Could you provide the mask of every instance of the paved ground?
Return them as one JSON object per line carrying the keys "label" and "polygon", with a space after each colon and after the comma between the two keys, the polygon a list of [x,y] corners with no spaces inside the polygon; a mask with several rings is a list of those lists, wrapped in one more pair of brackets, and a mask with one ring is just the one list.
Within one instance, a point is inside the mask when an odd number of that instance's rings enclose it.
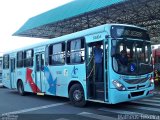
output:
{"label": "paved ground", "polygon": [[85,108],[81,108],[75,107],[70,104],[68,99],[60,97],[46,96],[38,96],[33,94],[29,94],[26,96],[20,96],[17,92],[17,91],[6,89],[8,88],[0,88],[0,111],[1,119],[4,120],[83,120],[114,120],[118,119],[129,120],[137,119],[146,120],[153,120],[151,119],[159,120],[160,118],[160,95],[156,94],[155,96],[136,101],[128,102],[123,103],[115,105],[110,105],[97,103],[89,102]]}

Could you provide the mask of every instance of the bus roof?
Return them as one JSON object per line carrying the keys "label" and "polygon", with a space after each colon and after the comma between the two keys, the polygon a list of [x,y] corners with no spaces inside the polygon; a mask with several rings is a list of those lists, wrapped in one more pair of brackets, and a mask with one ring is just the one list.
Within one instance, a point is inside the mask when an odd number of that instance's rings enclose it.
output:
{"label": "bus roof", "polygon": [[144,29],[142,28],[137,26],[125,24],[106,24],[102,25],[95,27],[80,31],[66,35],[55,38],[50,39],[44,42],[39,43],[28,46],[14,50],[6,52],[7,53],[3,53],[6,54],[13,53],[18,51],[25,50],[33,48],[38,47],[45,45],[51,44],[56,42],[60,42],[73,39],[76,38],[84,37],[85,36],[98,33],[103,32],[105,31],[109,33],[109,31],[107,31],[107,27],[110,28],[110,26],[114,25],[127,26],[132,27],[136,27],[140,29]]}

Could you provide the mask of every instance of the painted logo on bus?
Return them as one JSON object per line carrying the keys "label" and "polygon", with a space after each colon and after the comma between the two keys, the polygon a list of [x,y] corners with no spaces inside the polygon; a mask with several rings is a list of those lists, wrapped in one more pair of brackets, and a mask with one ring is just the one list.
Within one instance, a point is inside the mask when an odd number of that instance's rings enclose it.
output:
{"label": "painted logo on bus", "polygon": [[49,92],[52,94],[56,95],[56,88],[57,80],[57,76],[54,80],[51,73],[48,67],[46,65],[44,68],[44,74],[46,78],[49,85],[48,93]]}
{"label": "painted logo on bus", "polygon": [[71,74],[72,78],[78,78],[77,74],[78,72],[78,68],[77,68],[74,66]]}
{"label": "painted logo on bus", "polygon": [[26,71],[26,82],[28,82],[33,92],[34,93],[41,92],[37,85],[35,83],[32,78],[32,72],[33,70],[29,68],[27,68]]}

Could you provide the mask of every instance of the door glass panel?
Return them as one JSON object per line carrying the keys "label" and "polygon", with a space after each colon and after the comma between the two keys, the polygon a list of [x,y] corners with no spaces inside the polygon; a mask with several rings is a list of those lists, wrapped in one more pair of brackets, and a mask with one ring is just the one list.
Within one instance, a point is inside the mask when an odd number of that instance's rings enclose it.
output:
{"label": "door glass panel", "polygon": [[36,55],[36,71],[40,71],[40,55]]}
{"label": "door glass panel", "polygon": [[108,43],[106,41],[105,46],[105,66],[107,70],[107,66],[108,54]]}
{"label": "door glass panel", "polygon": [[15,59],[11,59],[11,72],[14,72],[15,68]]}
{"label": "door glass panel", "polygon": [[45,60],[44,54],[41,54],[41,71],[45,70],[44,69],[44,58]]}

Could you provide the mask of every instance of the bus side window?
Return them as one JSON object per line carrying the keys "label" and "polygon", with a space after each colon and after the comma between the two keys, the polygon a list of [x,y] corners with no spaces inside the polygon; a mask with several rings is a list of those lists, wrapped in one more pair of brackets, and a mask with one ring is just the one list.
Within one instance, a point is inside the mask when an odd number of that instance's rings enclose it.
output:
{"label": "bus side window", "polygon": [[9,55],[4,55],[3,58],[3,69],[9,69]]}
{"label": "bus side window", "polygon": [[23,51],[19,51],[21,52],[17,52],[17,68],[19,68],[23,67]]}
{"label": "bus side window", "polygon": [[65,43],[64,42],[62,43],[53,44],[49,46],[49,51],[48,49],[49,53],[49,65],[60,65],[65,63]]}
{"label": "bus side window", "polygon": [[24,67],[32,67],[33,65],[33,57],[34,53],[33,55],[33,49],[31,49],[24,52]]}
{"label": "bus side window", "polygon": [[85,56],[84,49],[84,39],[75,39],[77,40],[68,41],[67,44],[67,63],[72,64],[76,63],[80,63],[84,62],[84,54]]}
{"label": "bus side window", "polygon": [[64,56],[65,52],[65,48],[64,50],[65,46],[65,43],[57,43],[59,44],[55,44],[53,45],[53,49],[52,62],[54,64],[64,64],[65,62],[65,54]]}

